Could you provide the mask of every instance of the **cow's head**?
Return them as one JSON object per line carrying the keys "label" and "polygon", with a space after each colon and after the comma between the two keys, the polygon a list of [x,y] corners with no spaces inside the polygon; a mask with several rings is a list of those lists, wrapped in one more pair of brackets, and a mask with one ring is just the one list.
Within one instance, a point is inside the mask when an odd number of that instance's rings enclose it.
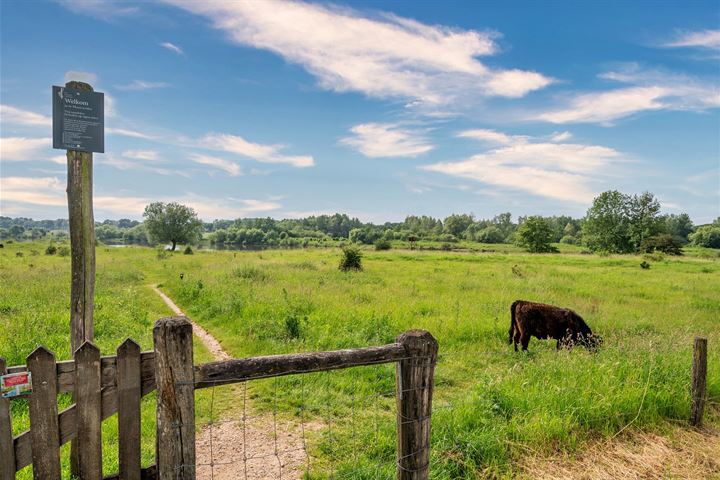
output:
{"label": "cow's head", "polygon": [[589,351],[596,352],[599,347],[603,344],[603,338],[599,335],[590,333],[582,337],[580,341],[581,344],[586,347]]}

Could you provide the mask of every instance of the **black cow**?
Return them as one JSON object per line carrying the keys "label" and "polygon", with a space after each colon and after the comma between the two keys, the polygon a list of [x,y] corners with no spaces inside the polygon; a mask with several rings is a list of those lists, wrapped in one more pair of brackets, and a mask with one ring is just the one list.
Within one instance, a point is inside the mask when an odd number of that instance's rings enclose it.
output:
{"label": "black cow", "polygon": [[514,350],[518,350],[517,344],[522,343],[522,350],[527,350],[530,338],[534,336],[539,339],[545,339],[552,338],[557,340],[556,348],[559,350],[563,345],[571,348],[574,344],[580,344],[593,351],[601,344],[602,340],[599,336],[593,334],[590,328],[580,316],[572,310],[539,303],[517,300],[511,306],[511,322],[509,332],[509,343],[514,345]]}

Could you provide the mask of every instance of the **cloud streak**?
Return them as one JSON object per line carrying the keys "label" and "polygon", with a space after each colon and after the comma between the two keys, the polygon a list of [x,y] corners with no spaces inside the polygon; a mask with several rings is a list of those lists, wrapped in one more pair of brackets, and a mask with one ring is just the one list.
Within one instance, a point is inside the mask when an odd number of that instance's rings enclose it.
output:
{"label": "cloud streak", "polygon": [[357,150],[367,157],[414,157],[430,151],[435,147],[424,138],[423,132],[402,128],[399,124],[377,123],[366,123],[354,126],[350,129],[352,136],[341,139],[341,143]]}
{"label": "cloud streak", "polygon": [[182,48],[177,45],[170,42],[163,42],[158,45],[176,54],[181,56],[185,54]]}
{"label": "cloud streak", "polygon": [[222,158],[199,154],[192,154],[187,157],[192,161],[199,164],[208,166],[225,171],[227,173],[231,176],[239,176],[243,174],[241,167],[236,163]]}
{"label": "cloud streak", "polygon": [[660,46],[667,48],[702,48],[716,50],[720,50],[720,30],[709,30],[693,31],[682,31],[677,34],[674,40],[665,43]]}
{"label": "cloud streak", "polygon": [[322,88],[339,92],[361,92],[369,97],[396,98],[431,106],[452,103],[462,97],[471,98],[482,96],[520,97],[550,84],[554,80],[537,72],[515,69],[506,70],[487,67],[477,57],[495,54],[499,51],[494,39],[498,34],[440,26],[432,26],[391,14],[382,14],[372,17],[347,8],[284,0],[268,0],[260,2],[230,2],[219,0],[198,1],[190,0],[163,0],[164,2],[209,19],[214,27],[225,32],[230,42],[273,52],[290,62],[301,66],[316,78]]}
{"label": "cloud streak", "polygon": [[206,135],[198,141],[196,145],[207,149],[232,153],[247,157],[262,163],[281,164],[287,164],[299,168],[312,167],[315,163],[313,157],[307,155],[295,156],[282,154],[283,145],[268,145],[250,142],[237,135],[212,133]]}
{"label": "cloud streak", "polygon": [[166,82],[151,82],[140,80],[135,80],[130,83],[123,85],[115,85],[116,89],[124,91],[140,91],[153,89],[166,88],[171,86],[171,84]]}

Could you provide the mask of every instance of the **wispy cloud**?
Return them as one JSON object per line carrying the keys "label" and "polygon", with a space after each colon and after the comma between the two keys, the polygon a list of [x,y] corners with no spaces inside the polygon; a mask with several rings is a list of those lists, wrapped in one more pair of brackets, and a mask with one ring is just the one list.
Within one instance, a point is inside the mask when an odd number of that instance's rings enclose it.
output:
{"label": "wispy cloud", "polygon": [[228,134],[217,134],[213,133],[205,136],[197,142],[197,145],[208,149],[228,152],[251,158],[259,162],[265,163],[288,164],[295,167],[310,167],[314,165],[314,158],[308,155],[296,156],[282,154],[283,145],[267,145],[250,142],[239,136]]}
{"label": "wispy cloud", "polygon": [[494,96],[519,97],[550,84],[554,80],[537,72],[515,69],[506,70],[487,67],[476,57],[496,54],[499,50],[494,40],[496,33],[429,25],[391,14],[368,15],[347,8],[286,0],[269,0],[261,2],[229,2],[221,0],[162,0],[165,2],[210,19],[214,27],[225,32],[233,43],[274,52],[292,63],[300,65],[317,78],[321,87],[340,92],[353,91],[380,98],[398,98],[431,106],[450,103],[462,97]]}
{"label": "wispy cloud", "polygon": [[620,160],[622,156],[618,151],[603,146],[566,143],[550,143],[546,141],[527,141],[532,137],[518,136],[507,136],[507,139],[522,138],[520,142],[508,141],[506,145],[472,156],[468,159],[456,162],[442,162],[420,167],[426,170],[457,177],[472,179],[488,185],[525,192],[544,197],[577,203],[585,203],[592,200],[594,191],[591,185],[598,176],[602,176],[606,168]]}
{"label": "wispy cloud", "polygon": [[182,48],[177,45],[170,42],[161,42],[160,46],[176,54],[180,55],[184,55],[184,52]]}
{"label": "wispy cloud", "polygon": [[552,134],[550,138],[550,141],[555,142],[564,142],[572,138],[572,133],[568,131],[565,131],[561,132],[557,132]]}
{"label": "wispy cloud", "polygon": [[720,87],[715,80],[707,80],[674,73],[656,70],[644,70],[635,64],[631,64],[620,70],[603,73],[599,77],[608,80],[632,85],[630,86],[604,91],[578,94],[570,99],[567,106],[532,116],[532,119],[546,121],[558,124],[582,122],[611,125],[612,121],[645,111],[674,110],[700,111],[720,107]]}
{"label": "wispy cloud", "polygon": [[4,124],[9,124],[47,127],[52,125],[52,117],[33,112],[8,105],[4,105],[0,105],[0,122]]}
{"label": "wispy cloud", "polygon": [[236,163],[232,161],[218,157],[199,154],[191,154],[187,157],[192,161],[196,163],[213,167],[225,171],[231,176],[238,176],[243,174],[241,167]]}
{"label": "wispy cloud", "polygon": [[107,21],[116,17],[121,17],[134,14],[138,12],[138,8],[116,0],[55,0],[60,4],[67,8],[74,13],[91,16],[97,18]]}
{"label": "wispy cloud", "polygon": [[128,158],[138,160],[155,161],[159,160],[159,152],[152,150],[127,150],[122,152],[122,156]]}
{"label": "wispy cloud", "polygon": [[172,84],[165,82],[151,82],[140,80],[135,80],[130,83],[123,85],[115,85],[115,89],[126,91],[138,91],[170,87]]}
{"label": "wispy cloud", "polygon": [[[22,161],[47,160],[48,149],[52,146],[52,142],[50,138],[5,137],[0,138],[0,158],[4,161]],[[44,150],[45,155],[41,154]]]}
{"label": "wispy cloud", "polygon": [[425,139],[423,131],[407,129],[397,124],[379,123],[358,124],[350,129],[353,135],[342,139],[341,143],[352,147],[368,157],[415,157],[431,150],[435,147]]}
{"label": "wispy cloud", "polygon": [[679,31],[673,40],[664,43],[660,46],[667,48],[681,48],[685,47],[710,49],[715,50],[720,50],[720,30],[716,30],[708,29],[709,30],[693,31]]}
{"label": "wispy cloud", "polygon": [[494,144],[507,145],[520,143],[524,143],[529,137],[526,136],[510,135],[490,129],[471,129],[462,131],[456,134],[457,137],[462,138],[468,138]]}

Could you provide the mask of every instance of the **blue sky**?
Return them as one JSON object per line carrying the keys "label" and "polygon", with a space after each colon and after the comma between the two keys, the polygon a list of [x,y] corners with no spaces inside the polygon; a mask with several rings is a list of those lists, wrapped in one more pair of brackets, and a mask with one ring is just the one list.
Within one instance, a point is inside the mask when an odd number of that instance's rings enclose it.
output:
{"label": "blue sky", "polygon": [[95,154],[95,218],[140,218],[144,205],[152,201],[179,201],[194,207],[203,219],[267,216],[283,218],[342,211],[366,221],[397,221],[412,213],[444,217],[452,213],[472,213],[482,218],[501,213],[582,216],[597,193],[613,188],[627,193],[654,192],[667,213],[688,212],[696,223],[707,223],[720,214],[720,10],[716,1],[596,2],[475,1],[471,2],[322,2],[191,0],[136,2],[101,0],[1,1],[0,114],[1,167],[0,202],[1,215],[41,218],[66,217],[64,151],[51,149],[51,87],[72,79],[87,81],[106,95],[106,154]]}

